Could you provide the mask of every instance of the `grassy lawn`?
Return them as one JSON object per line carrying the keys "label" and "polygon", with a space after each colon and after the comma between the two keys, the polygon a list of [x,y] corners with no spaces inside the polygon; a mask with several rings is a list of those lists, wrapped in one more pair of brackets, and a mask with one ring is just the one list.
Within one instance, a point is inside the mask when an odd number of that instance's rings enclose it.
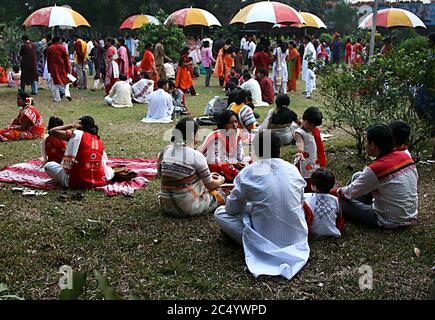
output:
{"label": "grassy lawn", "polygon": [[[347,225],[342,238],[310,243],[311,254],[307,265],[290,281],[277,277],[265,277],[253,278],[245,266],[243,250],[223,237],[211,214],[196,219],[177,219],[163,215],[158,205],[159,179],[155,179],[146,189],[136,192],[133,197],[108,198],[101,192],[87,192],[81,202],[62,203],[57,200],[61,190],[50,191],[46,196],[28,199],[11,191],[13,185],[7,184],[0,189],[0,201],[5,207],[0,209],[0,283],[5,283],[13,293],[27,299],[57,299],[58,293],[59,267],[65,264],[72,266],[75,271],[89,271],[89,284],[83,298],[90,299],[102,298],[91,270],[96,269],[105,274],[116,291],[123,296],[132,295],[144,299],[424,299],[430,297],[434,259],[434,173],[432,165],[419,165],[419,223],[411,229],[397,232],[384,232]],[[73,101],[53,104],[50,92],[42,89],[34,101],[47,123],[51,115],[61,116],[67,124],[86,114],[92,115],[99,126],[101,137],[110,156],[155,158],[160,150],[169,143],[162,138],[173,125],[148,125],[139,121],[146,113],[146,105],[136,105],[128,109],[115,109],[104,105],[103,92],[80,91],[72,89]],[[339,131],[329,131],[334,135],[325,145],[330,168],[337,174],[338,185],[344,184],[353,172],[365,166],[356,158],[352,138]],[[39,141],[0,143],[0,167],[40,157]],[[204,88],[202,76],[196,83],[199,97],[187,97],[188,108],[195,115],[202,115],[205,104],[213,96],[223,93],[214,80],[212,88]],[[8,125],[18,112],[15,90],[2,87],[0,91],[0,129]],[[373,268],[374,289],[362,291],[358,287],[359,273],[358,268],[365,263]],[[311,105],[322,107],[318,94],[311,101],[303,98],[301,91],[291,95],[292,107],[300,117],[304,109]],[[282,157],[292,162],[293,148],[286,147]],[[257,110],[264,119],[267,108]],[[414,247],[420,248],[421,256],[416,257]],[[101,221],[100,225],[91,223],[88,219]]]}

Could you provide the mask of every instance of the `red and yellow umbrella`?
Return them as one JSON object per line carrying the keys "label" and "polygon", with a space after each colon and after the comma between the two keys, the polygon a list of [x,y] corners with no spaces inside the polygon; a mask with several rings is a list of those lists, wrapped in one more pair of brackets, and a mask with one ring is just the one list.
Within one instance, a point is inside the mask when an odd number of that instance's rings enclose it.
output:
{"label": "red and yellow umbrella", "polygon": [[221,26],[221,24],[215,16],[209,12],[205,10],[196,8],[187,8],[176,11],[169,16],[164,23],[165,25],[174,24],[184,26],[188,26],[197,25],[209,27],[214,26]]}
{"label": "red and yellow umbrella", "polygon": [[131,16],[125,20],[124,20],[119,29],[138,29],[147,24],[153,24],[157,25],[161,24],[159,20],[153,16],[140,14],[141,15],[135,15]]}
{"label": "red and yellow umbrella", "polygon": [[90,25],[87,21],[82,15],[75,11],[67,7],[59,6],[54,6],[50,7],[47,7],[37,10],[28,16],[23,25],[27,27],[34,26],[38,26],[53,27],[57,26],[62,27],[74,27],[85,26],[90,27]]}
{"label": "red and yellow umbrella", "polygon": [[[421,27],[426,28],[425,24],[414,14],[411,12],[403,9],[393,8],[389,8],[387,9],[379,10],[377,13],[377,19],[376,26],[379,27],[391,28],[392,27],[408,27],[412,28]],[[359,28],[364,29],[372,28],[373,22],[373,13],[369,15],[360,23]]]}

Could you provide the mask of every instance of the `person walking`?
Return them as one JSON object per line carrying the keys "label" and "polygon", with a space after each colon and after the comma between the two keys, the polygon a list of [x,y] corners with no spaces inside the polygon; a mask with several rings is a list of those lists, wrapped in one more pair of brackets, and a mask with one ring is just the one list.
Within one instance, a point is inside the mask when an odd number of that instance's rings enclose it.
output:
{"label": "person walking", "polygon": [[37,65],[37,50],[35,45],[30,41],[28,36],[26,35],[22,36],[23,44],[20,49],[21,65],[21,69],[22,73],[20,86],[21,92],[25,92],[25,85],[31,85],[31,94],[35,96],[38,92],[37,84],[38,80]]}

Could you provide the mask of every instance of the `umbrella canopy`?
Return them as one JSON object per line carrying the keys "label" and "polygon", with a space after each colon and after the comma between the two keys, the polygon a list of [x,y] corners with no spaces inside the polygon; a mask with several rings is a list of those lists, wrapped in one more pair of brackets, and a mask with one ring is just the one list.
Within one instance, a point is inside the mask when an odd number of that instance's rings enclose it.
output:
{"label": "umbrella canopy", "polygon": [[205,10],[196,8],[186,8],[174,12],[168,17],[164,23],[165,25],[174,24],[184,26],[188,26],[197,25],[209,27],[214,26],[221,26],[221,24],[215,16],[209,12]]}
{"label": "umbrella canopy", "polygon": [[54,6],[50,7],[47,7],[37,10],[28,16],[23,25],[27,27],[34,26],[40,26],[53,27],[57,26],[62,27],[74,27],[85,26],[90,27],[90,25],[86,19],[82,15],[75,11],[69,8],[60,6]]}
{"label": "umbrella canopy", "polygon": [[[414,14],[411,12],[403,9],[391,8],[380,10],[377,13],[377,18],[376,27],[383,27],[387,28],[396,27],[408,27],[412,28],[421,27],[426,28],[425,24]],[[360,24],[358,28],[363,29],[371,28],[373,24],[373,14],[369,14]]]}
{"label": "umbrella canopy", "polygon": [[302,16],[298,11],[291,7],[282,3],[276,2],[262,1],[247,6],[240,10],[233,18],[230,23],[231,24],[239,23],[243,24],[258,23],[283,24],[303,24],[306,22]]}
{"label": "umbrella canopy", "polygon": [[[431,0],[384,0],[384,2],[389,3],[408,2],[421,2],[425,4],[430,4],[431,2]],[[345,3],[352,4],[367,3],[371,2],[375,2],[375,0],[345,0]]]}
{"label": "umbrella canopy", "polygon": [[320,18],[313,14],[306,12],[300,12],[301,16],[303,17],[306,22],[306,24],[302,24],[298,26],[301,28],[309,27],[313,28],[317,28],[318,29],[323,28],[327,29],[326,25],[325,24]]}
{"label": "umbrella canopy", "polygon": [[145,15],[141,14],[142,15],[135,15],[131,16],[125,20],[124,20],[119,29],[138,29],[147,24],[153,24],[157,25],[161,24],[159,20],[153,16],[149,15]]}

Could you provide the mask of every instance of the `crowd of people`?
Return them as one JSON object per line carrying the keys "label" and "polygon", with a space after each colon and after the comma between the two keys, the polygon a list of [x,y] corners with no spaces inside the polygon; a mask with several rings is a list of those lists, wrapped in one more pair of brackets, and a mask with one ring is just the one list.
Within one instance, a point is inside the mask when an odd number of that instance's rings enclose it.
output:
{"label": "crowd of people", "polygon": [[[413,226],[418,214],[417,171],[406,145],[410,135],[410,125],[400,120],[367,128],[367,153],[376,159],[372,163],[352,176],[346,186],[335,188],[335,176],[327,167],[327,159],[319,128],[323,121],[323,114],[318,107],[307,107],[301,118],[292,110],[288,92],[295,90],[300,73],[306,84],[306,97],[310,98],[316,83],[315,68],[319,59],[329,61],[328,47],[306,35],[302,51],[295,41],[278,40],[273,45],[263,37],[257,45],[255,36],[242,37],[239,49],[229,40],[204,38],[200,44],[195,40],[182,49],[176,67],[173,71],[165,65],[173,61],[165,53],[163,37],[156,44],[146,43],[143,58],[139,59],[136,48],[126,44],[129,39],[106,39],[104,46],[96,39],[91,44],[74,35],[73,60],[59,36],[51,37],[44,53],[46,74],[55,103],[64,97],[71,101],[70,85],[75,83],[79,89],[86,89],[87,69],[94,74],[94,90],[106,90],[105,102],[112,107],[130,107],[135,103],[148,103],[148,113],[141,121],[148,123],[171,123],[175,115],[188,114],[184,94],[197,95],[194,85],[195,65],[202,64],[205,71],[205,86],[209,86],[213,74],[227,95],[213,98],[204,110],[216,126],[197,150],[199,122],[187,116],[176,122],[171,143],[158,154],[158,166],[161,182],[159,201],[163,212],[178,217],[192,217],[213,212],[217,224],[230,238],[243,245],[247,266],[253,275],[280,275],[290,280],[306,263],[310,253],[309,238],[341,237],[346,221],[372,228],[392,229]],[[90,189],[107,184],[114,176],[113,170],[106,164],[107,155],[95,121],[91,116],[81,116],[76,123],[64,125],[62,119],[51,117],[48,124],[48,137],[44,138],[44,122],[31,97],[25,93],[25,85],[31,85],[32,94],[37,94],[38,73],[36,48],[27,37],[23,37],[20,90],[16,99],[20,112],[10,126],[0,131],[0,141],[42,139],[41,147],[47,173],[60,187]],[[352,45],[349,58],[346,47],[337,51],[340,35],[335,35],[332,45],[332,62],[338,62],[337,53],[345,52],[345,63],[362,63],[365,58],[360,40]],[[297,150],[292,164],[281,158],[281,149],[293,143]],[[274,104],[261,124],[254,108],[265,107]],[[16,86],[19,71],[14,67],[11,78]],[[253,146],[254,154],[245,155],[245,144]],[[93,63],[93,67],[88,66],[89,58]],[[103,88],[98,87],[101,79]]]}

